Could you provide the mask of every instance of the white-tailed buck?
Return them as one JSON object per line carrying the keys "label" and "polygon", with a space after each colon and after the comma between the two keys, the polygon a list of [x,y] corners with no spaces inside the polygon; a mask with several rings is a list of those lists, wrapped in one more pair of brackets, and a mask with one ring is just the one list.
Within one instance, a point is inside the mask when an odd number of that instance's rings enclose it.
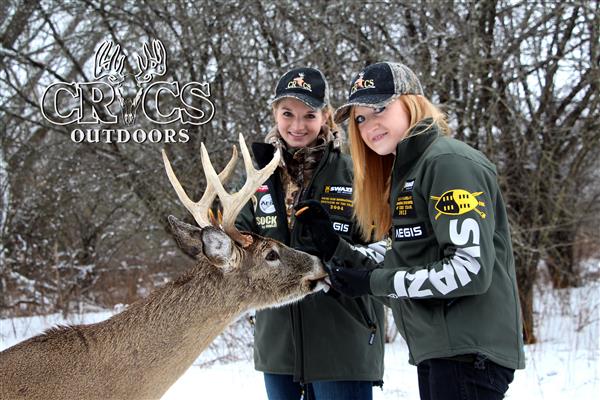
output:
{"label": "white-tailed buck", "polygon": [[[207,188],[201,200],[196,203],[190,200],[179,183],[164,152],[163,157],[168,176],[179,197],[199,224],[200,228],[181,222],[170,215],[169,220],[179,246],[197,261],[195,266],[179,278],[129,306],[126,310],[100,323],[54,328],[20,343],[0,353],[0,400],[23,399],[159,399],[219,333],[248,309],[258,309],[294,301],[320,289],[326,273],[317,257],[289,248],[279,242],[252,234],[238,232],[233,223],[241,208],[276,168],[280,157],[278,152],[267,167],[259,171],[255,170],[241,134],[240,143],[247,172],[247,181],[240,191],[232,195],[225,192],[222,185],[234,169],[237,153],[235,149],[231,161],[218,177],[202,143],[202,163],[207,179]],[[224,209],[222,229],[212,226],[206,213],[217,194],[220,198]]]}

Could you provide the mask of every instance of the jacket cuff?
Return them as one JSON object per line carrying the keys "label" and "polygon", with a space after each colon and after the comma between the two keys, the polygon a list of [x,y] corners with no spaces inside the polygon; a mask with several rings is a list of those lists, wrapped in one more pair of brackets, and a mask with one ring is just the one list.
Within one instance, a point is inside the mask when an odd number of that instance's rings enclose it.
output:
{"label": "jacket cuff", "polygon": [[393,286],[394,275],[397,270],[391,269],[376,268],[378,269],[373,270],[370,276],[370,290],[373,295],[378,296],[387,296],[390,294],[395,294]]}
{"label": "jacket cuff", "polygon": [[353,251],[350,247],[350,246],[344,239],[340,237],[337,245],[330,259],[337,258],[344,260],[351,259]]}

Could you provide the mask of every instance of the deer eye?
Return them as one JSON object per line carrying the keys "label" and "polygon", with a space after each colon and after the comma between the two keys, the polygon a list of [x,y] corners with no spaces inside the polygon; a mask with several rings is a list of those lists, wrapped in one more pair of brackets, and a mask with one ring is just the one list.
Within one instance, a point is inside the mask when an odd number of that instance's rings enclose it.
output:
{"label": "deer eye", "polygon": [[266,260],[269,261],[274,261],[279,260],[279,255],[275,250],[271,250],[267,253],[266,258]]}

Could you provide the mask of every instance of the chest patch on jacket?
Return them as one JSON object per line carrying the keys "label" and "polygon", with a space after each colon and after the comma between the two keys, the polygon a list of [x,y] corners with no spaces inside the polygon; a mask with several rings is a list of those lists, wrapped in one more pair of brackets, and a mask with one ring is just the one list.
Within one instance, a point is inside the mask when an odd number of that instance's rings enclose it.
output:
{"label": "chest patch on jacket", "polygon": [[402,191],[399,193],[395,203],[394,210],[394,217],[403,218],[411,218],[416,216],[416,211],[414,207],[414,202],[412,194],[414,186],[415,179],[412,179],[405,181]]}
{"label": "chest patch on jacket", "polygon": [[325,206],[331,216],[341,216],[347,218],[351,218],[352,214],[352,187],[350,186],[324,185],[323,194],[320,199],[320,203]]}
{"label": "chest patch on jacket", "polygon": [[263,214],[271,214],[275,213],[275,207],[272,198],[271,194],[266,194],[262,196],[261,196],[258,201],[258,205]]}
{"label": "chest patch on jacket", "polygon": [[438,212],[435,217],[436,221],[443,213],[445,215],[456,216],[464,214],[471,211],[474,211],[479,214],[483,220],[487,215],[476,207],[481,206],[485,206],[485,202],[477,200],[477,196],[481,195],[485,192],[469,192],[463,189],[453,189],[445,192],[440,196],[431,196],[431,199],[436,201],[434,208]]}
{"label": "chest patch on jacket", "polygon": [[256,223],[260,229],[264,229],[275,228],[277,227],[277,216],[275,215],[273,216],[256,216],[255,219]]}

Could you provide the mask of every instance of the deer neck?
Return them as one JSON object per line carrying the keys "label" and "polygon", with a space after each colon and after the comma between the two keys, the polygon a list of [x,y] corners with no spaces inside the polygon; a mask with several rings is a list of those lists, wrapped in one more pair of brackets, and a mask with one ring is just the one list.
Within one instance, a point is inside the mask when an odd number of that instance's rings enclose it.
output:
{"label": "deer neck", "polygon": [[155,292],[148,298],[133,304],[123,312],[113,317],[107,327],[119,337],[111,342],[112,347],[117,343],[122,346],[114,351],[122,355],[120,359],[127,364],[130,372],[136,370],[147,379],[156,374],[156,380],[161,380],[167,389],[193,362],[210,343],[219,334],[245,310],[243,294],[234,292],[240,285],[233,285],[219,270],[205,266],[199,266]]}

